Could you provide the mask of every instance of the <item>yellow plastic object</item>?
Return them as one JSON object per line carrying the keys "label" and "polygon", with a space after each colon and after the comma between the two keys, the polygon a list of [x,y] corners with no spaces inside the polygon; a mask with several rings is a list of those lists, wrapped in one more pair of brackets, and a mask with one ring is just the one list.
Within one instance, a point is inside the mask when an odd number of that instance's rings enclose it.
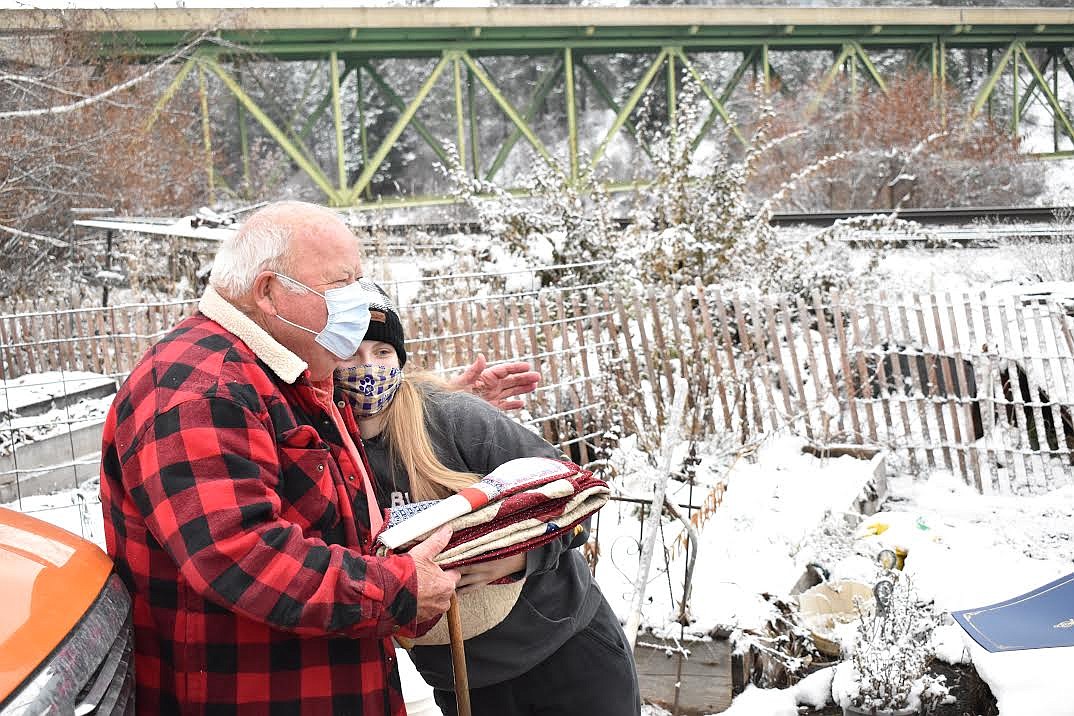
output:
{"label": "yellow plastic object", "polygon": [[862,613],[870,614],[875,611],[875,599],[871,587],[865,584],[849,580],[839,580],[818,585],[798,595],[800,614],[803,623],[811,632],[818,650],[827,655],[835,657],[840,656],[840,647],[835,634],[837,627],[854,621],[860,617]]}
{"label": "yellow plastic object", "polygon": [[0,579],[3,607],[0,611],[0,700],[5,699],[23,683],[61,642],[79,621],[100,593],[112,569],[112,562],[99,547],[67,531],[26,515],[0,507]]}

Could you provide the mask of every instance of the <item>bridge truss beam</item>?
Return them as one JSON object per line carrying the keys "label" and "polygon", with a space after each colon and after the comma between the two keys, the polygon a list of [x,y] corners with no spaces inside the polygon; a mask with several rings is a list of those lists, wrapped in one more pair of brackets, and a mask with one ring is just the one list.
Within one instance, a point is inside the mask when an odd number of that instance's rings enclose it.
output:
{"label": "bridge truss beam", "polygon": [[[145,122],[149,128],[192,76],[197,80],[207,174],[214,189],[230,191],[213,161],[241,166],[249,178],[251,133],[278,145],[287,161],[272,174],[291,168],[302,173],[332,205],[356,207],[449,202],[451,195],[405,196],[385,188],[377,173],[407,135],[406,152],[423,154],[425,163],[457,164],[474,177],[509,188],[519,166],[541,161],[575,182],[593,173],[615,187],[646,181],[632,157],[651,165],[652,154],[639,122],[658,119],[672,128],[687,84],[707,106],[695,151],[721,127],[733,142],[748,142],[730,106],[736,94],[747,92],[747,78],[767,92],[808,93],[807,112],[843,101],[833,93],[838,86],[852,99],[862,76],[880,93],[900,74],[924,70],[931,74],[938,108],[950,119],[961,112],[964,124],[1008,106],[1010,126],[1016,133],[1030,106],[1037,104],[1054,124],[1051,156],[1069,156],[1074,148],[1074,122],[1059,90],[1074,81],[1074,11],[985,8],[543,8],[525,6],[485,9],[393,8],[342,10],[255,10],[225,17],[191,10],[88,12],[78,25],[101,36],[105,54],[143,62],[170,52],[196,31],[213,27],[212,35],[178,71]],[[313,68],[300,102],[285,108],[248,66],[265,61],[301,62]],[[953,55],[973,52],[987,60],[963,81],[975,86],[975,98],[966,109],[943,106]],[[210,81],[218,82],[237,107],[239,162],[225,152],[234,142],[215,141]],[[509,59],[539,68],[538,79],[520,99],[491,66]],[[795,82],[796,62],[817,52],[832,59],[816,83]],[[0,29],[27,28],[30,21],[16,11],[0,11]],[[375,131],[369,118],[376,113],[395,118]],[[48,13],[35,15],[33,30],[48,31]],[[317,125],[330,119],[331,132],[314,132]],[[615,70],[634,65],[637,76]],[[492,123],[481,110],[495,111]]]}

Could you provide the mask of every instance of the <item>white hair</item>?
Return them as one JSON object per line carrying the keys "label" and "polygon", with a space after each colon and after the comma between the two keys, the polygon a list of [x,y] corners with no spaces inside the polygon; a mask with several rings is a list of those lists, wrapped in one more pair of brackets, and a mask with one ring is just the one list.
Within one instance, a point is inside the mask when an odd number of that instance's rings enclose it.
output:
{"label": "white hair", "polygon": [[[328,211],[322,207],[297,201],[281,201],[269,205],[254,213],[233,236],[222,243],[214,259],[209,279],[209,284],[223,296],[233,300],[250,292],[258,275],[267,270],[289,275],[291,270],[290,244],[302,222],[297,219],[304,213]],[[306,291],[285,281],[289,289],[302,294]]]}

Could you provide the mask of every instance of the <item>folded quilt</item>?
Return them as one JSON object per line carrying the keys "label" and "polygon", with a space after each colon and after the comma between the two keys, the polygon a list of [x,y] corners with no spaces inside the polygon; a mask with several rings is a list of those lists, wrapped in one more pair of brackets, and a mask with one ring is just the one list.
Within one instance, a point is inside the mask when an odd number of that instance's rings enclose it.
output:
{"label": "folded quilt", "polygon": [[445,523],[453,528],[452,538],[435,561],[446,569],[498,559],[541,546],[566,533],[605,504],[610,492],[607,484],[571,462],[538,457],[516,459],[503,464],[480,481],[445,499],[411,504],[391,509],[386,527],[377,538],[379,552],[404,551],[423,540]]}

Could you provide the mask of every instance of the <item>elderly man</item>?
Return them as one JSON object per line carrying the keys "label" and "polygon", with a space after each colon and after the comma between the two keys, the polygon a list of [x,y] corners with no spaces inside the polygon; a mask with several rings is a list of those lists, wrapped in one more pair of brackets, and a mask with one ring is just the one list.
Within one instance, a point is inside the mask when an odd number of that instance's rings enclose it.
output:
{"label": "elderly man", "polygon": [[[138,712],[146,713],[219,714],[404,714],[391,636],[412,635],[447,609],[459,574],[439,569],[432,561],[450,536],[445,530],[402,556],[372,557],[371,543],[380,521],[353,415],[340,412],[332,400],[332,372],[358,349],[369,320],[368,306],[358,298],[356,281],[363,275],[357,239],[333,212],[308,204],[285,202],[266,207],[250,217],[235,237],[221,247],[198,313],[182,322],[148,351],[116,395],[104,430],[101,488],[108,551],[132,595]],[[466,377],[480,384],[480,365]],[[493,384],[503,377],[485,372]]]}

